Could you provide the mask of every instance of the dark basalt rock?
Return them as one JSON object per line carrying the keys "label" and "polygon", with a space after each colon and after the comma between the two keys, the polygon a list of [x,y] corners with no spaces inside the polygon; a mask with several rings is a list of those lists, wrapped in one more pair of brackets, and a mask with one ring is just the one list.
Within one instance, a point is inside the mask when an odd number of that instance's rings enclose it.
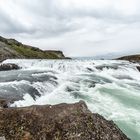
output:
{"label": "dark basalt rock", "polygon": [[140,73],[140,66],[136,66],[136,67]]}
{"label": "dark basalt rock", "polygon": [[118,66],[110,66],[106,65],[102,65],[100,66],[96,66],[96,69],[101,70],[105,69],[104,68],[108,69],[112,69],[117,70],[118,68]]}
{"label": "dark basalt rock", "polygon": [[94,72],[94,70],[90,68],[88,68],[86,69],[90,72]]}
{"label": "dark basalt rock", "polygon": [[21,68],[19,66],[15,64],[8,63],[6,64],[1,64],[0,67],[0,71],[4,71],[13,70],[17,70]]}
{"label": "dark basalt rock", "polygon": [[79,103],[71,104],[63,104],[55,105],[33,106],[22,108],[16,108],[0,109],[0,137],[2,137],[6,139],[7,140],[129,140],[126,135],[122,133],[120,129],[111,121],[107,121],[101,116],[97,114],[93,114],[88,110],[86,105],[84,102],[80,101]]}

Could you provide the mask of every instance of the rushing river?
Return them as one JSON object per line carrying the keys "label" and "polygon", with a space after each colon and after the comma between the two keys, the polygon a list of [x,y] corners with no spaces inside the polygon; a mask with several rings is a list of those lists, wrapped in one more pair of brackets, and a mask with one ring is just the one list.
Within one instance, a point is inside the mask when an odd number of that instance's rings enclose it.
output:
{"label": "rushing river", "polygon": [[92,112],[101,114],[106,118],[114,121],[125,134],[133,140],[140,140],[140,72],[136,68],[136,64],[130,63],[125,61],[105,60],[7,60],[2,63],[13,63],[18,64],[21,68],[21,70],[9,71],[4,72],[0,72],[0,97],[4,97],[12,99],[18,99],[20,100],[15,102],[10,106],[16,106],[20,107],[25,106],[29,106],[35,104],[41,105],[48,104],[56,104],[65,102],[70,103],[76,102],[80,100],[84,100],[87,104],[89,108]]}

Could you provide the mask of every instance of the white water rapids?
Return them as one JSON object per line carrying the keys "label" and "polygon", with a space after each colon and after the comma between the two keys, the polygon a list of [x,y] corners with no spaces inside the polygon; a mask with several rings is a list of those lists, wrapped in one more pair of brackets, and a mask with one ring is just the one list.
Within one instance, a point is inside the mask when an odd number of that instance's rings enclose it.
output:
{"label": "white water rapids", "polygon": [[95,113],[98,113],[104,116],[106,119],[113,120],[125,134],[133,140],[140,140],[140,73],[136,67],[139,64],[135,64],[124,61],[108,60],[7,60],[2,63],[14,63],[18,65],[22,68],[21,70],[9,71],[0,72],[0,97],[12,98],[13,99],[18,99],[20,100],[15,102],[10,106],[18,106],[18,107],[34,105],[35,104],[42,105],[47,104],[70,103],[76,102],[80,100],[84,100],[87,104],[90,110]]}

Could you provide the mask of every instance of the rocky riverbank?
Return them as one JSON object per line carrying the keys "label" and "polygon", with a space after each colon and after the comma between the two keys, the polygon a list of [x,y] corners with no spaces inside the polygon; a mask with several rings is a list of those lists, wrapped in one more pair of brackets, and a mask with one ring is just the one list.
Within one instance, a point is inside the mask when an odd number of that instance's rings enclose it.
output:
{"label": "rocky riverbank", "polygon": [[0,36],[0,62],[4,61],[2,60],[11,59],[18,59],[16,58],[21,59],[67,59],[64,55],[62,51],[51,50],[45,51],[42,50],[38,48],[23,44],[14,39],[7,39],[5,38]]}
{"label": "rocky riverbank", "polygon": [[136,67],[139,72],[140,72],[140,55],[131,55],[127,56],[124,56],[116,59],[119,60],[124,60],[134,63],[138,63],[138,65]]}
{"label": "rocky riverbank", "polygon": [[[86,105],[83,101],[78,102],[80,103],[70,104],[63,104],[55,105],[33,106],[22,108],[2,108],[2,106],[1,105],[0,114],[0,137],[7,140],[92,140],[129,140],[126,135],[122,133],[120,129],[111,121],[108,121],[101,116],[97,114],[92,114],[88,109]],[[6,105],[6,103],[3,104]]]}
{"label": "rocky riverbank", "polygon": [[127,56],[124,56],[116,59],[119,60],[126,60],[132,62],[140,62],[140,55],[131,55]]}

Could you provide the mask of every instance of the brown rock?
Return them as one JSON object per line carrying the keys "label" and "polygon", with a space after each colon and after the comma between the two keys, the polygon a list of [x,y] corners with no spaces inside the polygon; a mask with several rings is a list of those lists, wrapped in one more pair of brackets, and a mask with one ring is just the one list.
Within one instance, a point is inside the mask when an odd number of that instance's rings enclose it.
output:
{"label": "brown rock", "polygon": [[8,101],[7,101],[4,99],[0,99],[0,108],[8,108],[8,103],[9,105]]}
{"label": "brown rock", "polygon": [[0,136],[5,136],[6,140],[129,140],[113,122],[105,120],[103,117],[97,114],[93,114],[88,110],[86,105],[85,103],[81,101],[81,102],[73,104],[63,104],[55,105],[33,106],[22,108],[15,108],[1,109],[0,112]]}

